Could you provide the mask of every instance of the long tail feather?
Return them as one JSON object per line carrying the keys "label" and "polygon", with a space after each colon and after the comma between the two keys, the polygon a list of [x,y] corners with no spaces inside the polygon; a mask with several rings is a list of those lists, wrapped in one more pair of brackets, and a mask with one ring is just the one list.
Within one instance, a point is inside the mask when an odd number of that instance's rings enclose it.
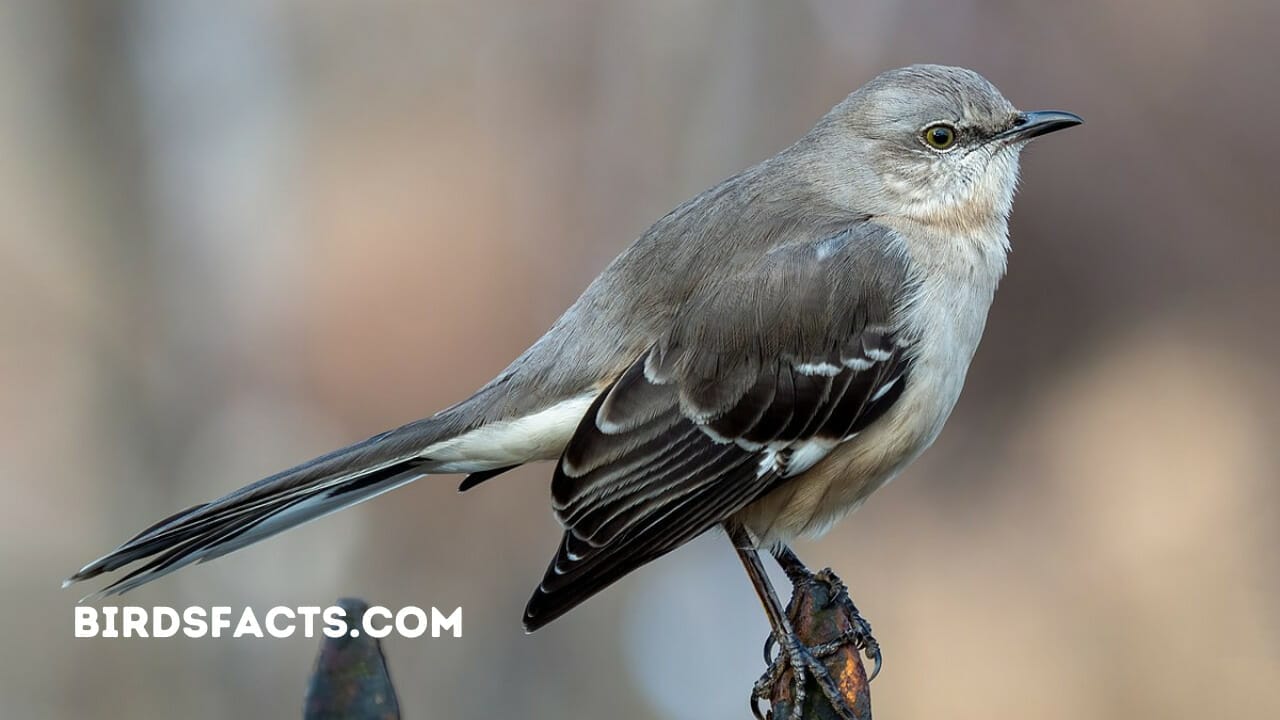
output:
{"label": "long tail feather", "polygon": [[153,525],[104,556],[84,566],[64,582],[65,586],[140,563],[91,598],[124,593],[187,565],[216,558],[293,527],[387,492],[426,474],[472,473],[464,489],[523,463],[557,456],[592,398],[575,396],[547,407],[534,407],[526,413],[486,420],[485,415],[502,396],[495,390],[502,385],[496,381],[468,399],[431,417],[388,431],[250,484],[219,499],[192,507]]}
{"label": "long tail feather", "polygon": [[64,585],[93,578],[143,560],[147,561],[90,597],[95,598],[124,593],[187,565],[216,558],[296,526],[387,492],[420,477],[426,460],[419,457],[410,457],[364,470],[344,473],[333,477],[300,480],[291,476],[313,466],[308,464],[265,480],[207,504],[198,505],[175,515],[149,528],[106,555],[88,564],[68,579]]}

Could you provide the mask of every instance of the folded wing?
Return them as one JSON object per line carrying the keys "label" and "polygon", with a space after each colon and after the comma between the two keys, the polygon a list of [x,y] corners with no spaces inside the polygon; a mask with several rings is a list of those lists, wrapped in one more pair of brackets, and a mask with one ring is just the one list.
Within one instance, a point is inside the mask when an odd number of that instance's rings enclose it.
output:
{"label": "folded wing", "polygon": [[907,257],[889,230],[867,222],[825,237],[785,245],[764,256],[757,265],[727,278],[713,279],[682,308],[670,330],[594,401],[561,458],[552,481],[553,507],[566,530],[556,555],[527,608],[524,621],[529,631],[544,625],[639,566],[666,553],[720,523],[778,485],[812,467],[840,443],[851,441],[895,403],[909,379],[910,341],[897,332],[896,310],[911,297]]}

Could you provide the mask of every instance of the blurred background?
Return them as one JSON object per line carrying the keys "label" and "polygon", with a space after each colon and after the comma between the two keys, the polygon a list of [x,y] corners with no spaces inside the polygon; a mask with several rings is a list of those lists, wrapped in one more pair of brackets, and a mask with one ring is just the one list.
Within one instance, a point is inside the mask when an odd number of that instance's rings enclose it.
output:
{"label": "blurred background", "polygon": [[[1009,269],[960,404],[935,448],[826,538],[796,547],[812,565],[836,567],[884,644],[886,668],[872,691],[878,713],[901,718],[1280,718],[1280,402],[1278,138],[1280,5],[1270,0],[1029,3],[993,0],[770,0],[265,2],[9,0],[0,5],[0,580],[1,704],[5,717],[297,717],[317,640],[73,639],[71,610],[82,592],[57,589],[65,575],[164,515],[463,398],[534,341],[612,256],[676,203],[788,145],[838,100],[881,70],[917,61],[966,65],[986,74],[1020,107],[1073,109],[1089,122],[1026,152]],[[519,614],[559,539],[548,501],[549,466],[524,468],[459,497],[455,478],[432,478],[216,562],[181,572],[124,598],[135,605],[325,605],[346,594],[388,606],[464,607],[464,637],[384,642],[406,717],[743,718],[768,627],[725,539],[710,535],[628,578],[546,630],[526,637]]]}

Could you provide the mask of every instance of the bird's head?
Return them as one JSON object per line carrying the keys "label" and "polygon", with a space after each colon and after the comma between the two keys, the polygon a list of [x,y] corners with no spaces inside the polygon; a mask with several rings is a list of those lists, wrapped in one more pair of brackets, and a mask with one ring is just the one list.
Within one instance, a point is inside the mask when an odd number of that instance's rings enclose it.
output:
{"label": "bird's head", "polygon": [[1083,122],[1076,114],[1058,111],[1019,112],[986,78],[968,69],[934,65],[916,65],[883,73],[836,106],[816,127],[808,147],[824,155],[828,179],[837,177],[850,204],[869,215],[905,218],[958,232],[976,230],[1007,219],[1018,175],[1018,154],[1030,139]]}

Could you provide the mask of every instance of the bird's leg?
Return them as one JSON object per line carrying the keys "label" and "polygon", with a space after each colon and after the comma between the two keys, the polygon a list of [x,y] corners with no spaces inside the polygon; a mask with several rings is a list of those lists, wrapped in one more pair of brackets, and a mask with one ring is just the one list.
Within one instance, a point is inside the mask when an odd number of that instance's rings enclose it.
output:
{"label": "bird's leg", "polygon": [[798,584],[803,581],[811,579],[813,575],[793,551],[784,544],[778,543],[772,550],[772,555],[794,585]]}
{"label": "bird's leg", "polygon": [[[852,640],[856,645],[874,665],[867,681],[874,679],[881,669],[882,657],[879,645],[873,635],[870,623],[862,617],[847,592],[837,593],[835,601],[843,607],[845,615],[852,626]],[[814,580],[814,575],[790,548],[783,544],[777,544],[771,553],[797,590],[802,583]],[[838,578],[827,569],[831,580],[839,582]],[[766,645],[766,657],[769,653],[769,649]]]}
{"label": "bird's leg", "polygon": [[756,718],[762,717],[758,707],[758,700],[769,697],[769,690],[788,668],[792,674],[792,693],[791,716],[793,720],[799,720],[803,711],[806,684],[811,676],[837,715],[848,720],[855,720],[854,711],[846,701],[825,665],[815,653],[800,642],[769,580],[753,542],[745,530],[738,526],[726,523],[726,529],[764,607],[773,631],[773,636],[781,648],[777,661],[772,662],[770,668],[753,689],[752,704]]}

